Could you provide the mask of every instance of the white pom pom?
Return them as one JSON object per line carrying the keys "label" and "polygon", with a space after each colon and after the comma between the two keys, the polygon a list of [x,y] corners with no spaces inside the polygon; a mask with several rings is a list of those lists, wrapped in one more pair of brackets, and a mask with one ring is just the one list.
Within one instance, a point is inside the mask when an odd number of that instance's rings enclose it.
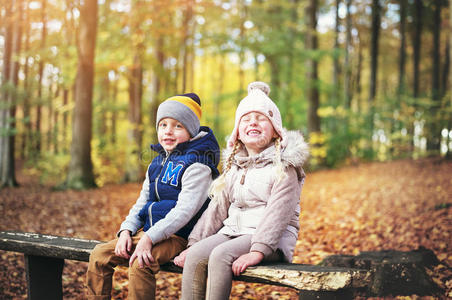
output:
{"label": "white pom pom", "polygon": [[252,90],[253,90],[257,89],[262,91],[268,96],[270,92],[270,87],[265,83],[260,81],[256,81],[251,83],[248,85],[248,94],[250,94]]}

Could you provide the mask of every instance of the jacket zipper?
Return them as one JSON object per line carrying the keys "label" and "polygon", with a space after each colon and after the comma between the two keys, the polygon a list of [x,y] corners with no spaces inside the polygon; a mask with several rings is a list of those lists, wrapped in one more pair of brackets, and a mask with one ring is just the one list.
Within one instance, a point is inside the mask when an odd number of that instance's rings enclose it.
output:
{"label": "jacket zipper", "polygon": [[171,154],[170,154],[166,156],[161,165],[162,165],[162,167],[155,181],[155,192],[157,200],[158,201],[160,201],[160,197],[158,191],[158,181],[163,170],[165,164],[167,160]]}
{"label": "jacket zipper", "polygon": [[149,206],[148,211],[148,215],[150,220],[150,224],[151,228],[153,226],[152,215],[152,206],[156,203],[154,202]]}
{"label": "jacket zipper", "polygon": [[247,167],[246,170],[245,168],[241,178],[240,183],[242,185],[244,185],[245,179],[248,169]]}

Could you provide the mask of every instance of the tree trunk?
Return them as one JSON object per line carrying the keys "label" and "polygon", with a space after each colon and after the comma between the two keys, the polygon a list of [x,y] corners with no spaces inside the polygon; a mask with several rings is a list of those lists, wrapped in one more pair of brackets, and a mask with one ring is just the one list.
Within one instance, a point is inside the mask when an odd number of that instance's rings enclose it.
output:
{"label": "tree trunk", "polygon": [[[53,145],[53,152],[54,154],[59,153],[59,145],[58,141],[59,129],[60,128],[58,120],[59,120],[59,109],[54,109],[53,113],[53,117],[52,115],[50,116],[52,119],[53,125],[51,138],[52,138],[51,144]],[[60,91],[60,85],[57,81],[57,86],[54,98],[56,101],[59,97]]]}
{"label": "tree trunk", "polygon": [[[288,60],[286,76],[286,83],[284,86],[284,95],[282,99],[285,99],[286,106],[290,107],[292,100],[293,96],[293,77],[294,67],[295,51],[296,31],[293,27],[289,29],[288,46]],[[290,16],[292,24],[297,24],[298,20],[298,12],[299,0],[291,0],[290,2],[291,6],[290,7],[291,11]],[[295,124],[293,111],[290,109],[286,109],[285,121],[287,128],[294,128]]]}
{"label": "tree trunk", "polygon": [[192,21],[193,17],[193,2],[190,0],[187,1],[183,26],[184,33],[183,34],[182,47],[183,64],[182,69],[183,67],[182,74],[182,89],[181,91],[185,93],[187,90],[188,83],[189,63],[189,56],[190,56],[189,52],[190,47],[188,43],[192,35],[191,26]]}
{"label": "tree trunk", "polygon": [[420,62],[421,52],[421,43],[422,25],[423,27],[422,19],[422,15],[423,5],[422,0],[415,0],[415,9],[414,24],[415,28],[413,44],[413,97],[417,98],[419,95]]}
{"label": "tree trunk", "polygon": [[[340,88],[339,79],[340,73],[339,50],[340,52],[339,39],[339,33],[340,21],[339,12],[340,0],[336,0],[335,5],[335,33],[334,37],[333,66],[333,95],[332,99],[334,103],[332,105],[337,106],[339,102]],[[347,49],[346,52],[347,54]],[[345,66],[345,61],[344,64]]]}
{"label": "tree trunk", "polygon": [[370,89],[368,101],[372,104],[375,98],[377,89],[378,62],[379,48],[378,46],[379,42],[379,38],[381,18],[381,8],[379,0],[372,0],[372,24],[371,31],[372,29],[370,55],[371,61],[370,84]]}
{"label": "tree trunk", "polygon": [[441,0],[435,0],[434,3],[433,32],[432,70],[432,98],[434,102],[431,111],[431,119],[428,126],[427,146],[427,150],[431,151],[435,154],[439,153],[440,149],[441,135],[441,128],[440,119],[438,115],[437,115],[440,105],[439,101],[440,97],[440,41],[441,19]]}
{"label": "tree trunk", "polygon": [[117,118],[117,100],[119,79],[115,71],[115,77],[113,82],[112,99],[112,110],[110,122],[111,126],[110,131],[110,140],[111,144],[115,145],[116,144],[117,124],[116,122]]}
{"label": "tree trunk", "polygon": [[22,18],[23,4],[22,0],[11,0],[6,7],[6,16],[10,16],[6,21],[6,28],[4,40],[3,75],[2,85],[11,85],[11,87],[2,93],[3,103],[2,108],[0,108],[0,128],[3,130],[0,133],[0,188],[6,186],[18,186],[15,176],[15,159],[14,155],[15,143],[14,134],[15,124],[16,100],[18,81],[18,74],[19,62],[12,56],[19,56],[21,46],[22,24]]}
{"label": "tree trunk", "polygon": [[[159,104],[160,104],[160,100],[162,88],[162,80],[164,72],[165,72],[164,67],[164,62],[165,58],[163,50],[164,44],[164,36],[160,35],[157,39],[155,48],[156,46],[155,54],[157,63],[154,67],[153,72],[153,92],[151,105],[150,118],[150,123],[153,128],[156,128],[156,116]],[[156,131],[153,131],[154,134],[151,135],[151,142],[154,143],[157,141],[156,135],[157,137]]]}
{"label": "tree trunk", "polygon": [[441,19],[441,0],[435,0],[434,6],[433,29],[433,40],[432,63],[432,97],[435,101],[439,99],[440,85],[440,41]]}
{"label": "tree trunk", "polygon": [[63,152],[66,153],[67,153],[67,141],[68,121],[68,113],[67,109],[69,101],[69,89],[65,88],[63,92],[63,105],[64,109],[63,113],[63,117],[62,134],[62,138]]}
{"label": "tree trunk", "polygon": [[143,8],[144,2],[140,0],[133,2],[131,12],[132,19],[130,24],[132,35],[136,39],[132,39],[133,61],[128,73],[129,85],[129,101],[128,116],[129,126],[127,134],[128,144],[127,151],[126,168],[123,181],[128,182],[136,182],[142,178],[142,172],[140,164],[140,159],[142,143],[142,111],[143,79],[143,60],[144,46],[143,42],[144,38],[140,26],[142,20],[140,12]]}
{"label": "tree trunk", "polygon": [[398,90],[398,94],[401,95],[405,90],[405,76],[406,54],[406,29],[405,31],[406,25],[406,12],[407,0],[400,0],[400,34],[401,40],[400,38],[399,61],[399,71]]}
{"label": "tree trunk", "polygon": [[445,95],[448,89],[448,83],[450,67],[450,40],[448,39],[447,38],[446,42],[444,54],[445,58],[441,79],[441,90],[440,95],[442,99]]}
{"label": "tree trunk", "polygon": [[358,38],[359,42],[358,47],[358,58],[356,76],[356,84],[355,82],[356,88],[356,93],[358,96],[356,108],[357,112],[361,111],[361,95],[362,91],[361,78],[362,67],[363,61],[363,47],[359,31],[358,32]]}
{"label": "tree trunk", "polygon": [[244,68],[245,60],[245,38],[246,40],[245,33],[245,28],[244,24],[246,20],[246,16],[247,12],[246,4],[241,0],[237,1],[239,18],[239,47],[239,58],[238,81],[239,85],[238,90],[237,98],[239,102],[246,95],[245,74]]}
{"label": "tree trunk", "polygon": [[218,68],[218,73],[216,93],[214,96],[214,116],[213,131],[218,135],[221,131],[221,103],[223,98],[224,80],[222,80],[222,78],[225,73],[225,56],[224,54],[220,54],[219,59],[220,60]]}
{"label": "tree trunk", "polygon": [[[452,6],[449,2],[449,22],[448,43],[449,45],[452,44]],[[448,149],[446,155],[446,159],[452,159],[452,149],[450,146],[451,141],[452,143],[452,138],[450,137],[450,133],[449,131],[448,139],[446,139],[446,144],[448,145]],[[449,77],[449,101],[452,105],[452,72],[450,69],[448,73]],[[452,118],[449,118],[447,122],[447,128],[450,130],[452,127]],[[452,58],[452,47],[448,47],[448,56]],[[452,64],[449,64],[449,68],[452,68]]]}
{"label": "tree trunk", "polygon": [[[21,158],[24,159],[29,155],[30,151],[30,144],[32,140],[32,125],[30,117],[31,107],[30,102],[31,92],[29,86],[30,79],[29,78],[29,58],[28,54],[26,54],[23,73],[24,73],[23,89],[24,89],[23,111],[24,125],[24,131],[22,139],[21,150]],[[28,1],[25,1],[24,22],[25,39],[24,52],[29,54],[30,46],[30,38],[31,30],[28,3]]]}
{"label": "tree trunk", "polygon": [[92,104],[94,73],[94,63],[97,25],[97,0],[85,0],[80,7],[80,21],[78,39],[78,57],[79,57],[75,87],[75,105],[73,119],[71,153],[71,157],[66,184],[70,188],[83,189],[95,186],[93,167],[91,156],[92,120]]}
{"label": "tree trunk", "polygon": [[[317,84],[318,84],[318,62],[314,59],[308,59],[307,64],[307,83],[308,81],[307,89],[308,111],[308,128],[309,134],[320,133],[320,119],[317,112],[319,107],[319,92]],[[317,22],[317,0],[310,0],[309,5],[306,10],[307,25],[306,44],[306,48],[311,51],[316,51],[318,47],[318,42],[316,30]]]}
{"label": "tree trunk", "polygon": [[47,119],[47,125],[48,127],[47,132],[46,149],[49,154],[52,150],[52,142],[53,140],[52,137],[55,123],[54,125],[52,118],[52,117],[54,110],[53,102],[55,101],[56,97],[54,96],[53,87],[54,83],[52,74],[49,74],[48,79],[49,84],[48,89],[47,111],[48,116]]}
{"label": "tree trunk", "polygon": [[[42,103],[43,97],[42,88],[44,67],[45,63],[42,55],[39,60],[39,69],[38,73],[39,77],[38,84],[38,102],[36,106],[36,121],[35,128],[36,126],[36,131],[34,139],[35,148],[39,155],[41,151],[42,145],[41,138],[42,140],[41,131],[42,107]],[[41,37],[41,52],[45,49],[46,44],[47,28],[47,17],[46,12],[47,0],[42,0],[41,17],[42,26]]]}
{"label": "tree trunk", "polygon": [[344,76],[344,83],[345,107],[349,109],[350,107],[351,109],[352,93],[351,82],[352,68],[350,60],[350,52],[352,44],[352,33],[351,35],[352,27],[352,21],[350,9],[352,4],[352,0],[346,0],[346,41],[345,45],[344,68],[345,69]]}
{"label": "tree trunk", "polygon": [[124,180],[126,182],[137,182],[141,177],[140,159],[142,140],[142,120],[141,113],[142,91],[143,68],[139,54],[135,54],[133,64],[130,69],[129,82],[129,105],[128,118],[129,122],[128,139],[130,148],[128,150],[128,155]]}

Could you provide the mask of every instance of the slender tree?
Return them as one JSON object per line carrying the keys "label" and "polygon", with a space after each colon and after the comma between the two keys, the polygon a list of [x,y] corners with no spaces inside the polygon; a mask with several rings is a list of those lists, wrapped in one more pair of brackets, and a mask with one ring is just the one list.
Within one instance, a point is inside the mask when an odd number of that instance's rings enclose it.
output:
{"label": "slender tree", "polygon": [[441,131],[439,120],[437,115],[438,109],[440,105],[439,101],[440,97],[440,44],[441,22],[441,0],[435,0],[434,3],[433,14],[434,12],[433,23],[433,40],[432,63],[432,98],[434,102],[431,111],[432,117],[429,125],[428,126],[429,135],[427,139],[427,149],[436,153],[438,153],[440,149]]}
{"label": "slender tree", "polygon": [[377,90],[378,59],[379,53],[379,37],[380,33],[381,13],[381,9],[380,0],[372,0],[372,15],[371,36],[370,59],[371,59],[370,82],[370,88],[368,102],[373,103]]}
{"label": "slender tree", "polygon": [[18,75],[19,63],[17,59],[20,53],[22,34],[22,24],[23,0],[13,0],[6,6],[6,12],[10,14],[7,22],[5,36],[5,45],[3,65],[3,74],[2,84],[4,87],[8,85],[2,95],[2,101],[0,104],[0,124],[2,129],[0,132],[0,188],[6,186],[18,186],[15,176],[15,159],[14,155],[15,143],[14,135],[16,106],[18,101]]}
{"label": "slender tree", "polygon": [[191,56],[190,53],[190,48],[191,50],[190,44],[192,43],[193,35],[192,31],[193,15],[193,7],[194,3],[193,0],[187,0],[185,9],[184,13],[183,32],[182,44],[181,48],[182,54],[182,91],[186,93],[188,86],[189,88],[188,82],[192,79],[188,78],[190,61],[189,60]]}
{"label": "slender tree", "polygon": [[140,26],[143,20],[144,1],[139,0],[133,2],[131,12],[130,25],[132,32],[132,38],[133,60],[129,70],[128,78],[129,80],[129,101],[128,116],[129,126],[127,137],[129,145],[128,152],[128,156],[126,164],[126,169],[124,177],[124,181],[129,182],[137,182],[141,177],[142,171],[139,163],[142,143],[142,106],[143,84],[143,66],[144,38],[143,30]]}
{"label": "slender tree", "polygon": [[30,57],[28,53],[30,49],[30,37],[31,33],[30,16],[30,11],[28,7],[28,0],[26,0],[24,10],[24,24],[23,28],[25,37],[24,46],[25,60],[23,70],[24,78],[23,82],[24,98],[22,107],[23,109],[23,116],[25,124],[24,132],[22,136],[21,150],[21,158],[24,159],[30,152],[30,143],[32,140],[32,123],[30,119],[31,117],[31,97],[29,72],[30,70]]}
{"label": "slender tree", "polygon": [[423,4],[422,0],[415,0],[414,4],[415,4],[414,24],[413,49],[413,97],[417,98],[419,95],[420,65],[421,51],[421,41],[422,29],[423,25],[422,18]]}
{"label": "slender tree", "polygon": [[[452,43],[452,6],[449,2],[449,29],[448,37],[447,41],[450,46]],[[452,70],[449,70],[448,74],[449,74],[449,101],[452,105]],[[452,159],[452,149],[448,146],[448,150],[446,154],[446,159]],[[447,122],[447,128],[452,128],[452,118],[449,117],[448,121]],[[452,47],[449,47],[448,50],[449,51],[448,56],[452,58]],[[447,141],[449,146],[451,141],[452,143],[452,140],[449,135],[448,141]],[[452,64],[449,64],[449,68],[452,68]]]}
{"label": "slender tree", "polygon": [[352,75],[351,57],[350,53],[352,45],[352,19],[350,10],[352,4],[352,0],[346,0],[346,40],[345,44],[344,65],[345,70],[344,75],[344,81],[345,107],[350,108],[351,107],[352,93],[351,75]]}
{"label": "slender tree", "polygon": [[92,120],[92,105],[95,51],[97,24],[97,13],[98,7],[97,0],[86,0],[79,6],[80,18],[78,37],[78,60],[77,73],[75,87],[75,105],[73,117],[71,152],[71,157],[66,184],[67,187],[81,189],[95,186],[93,167],[91,156]]}
{"label": "slender tree", "polygon": [[439,99],[440,87],[440,44],[441,22],[441,0],[434,0],[434,8],[433,13],[434,11],[433,24],[433,41],[432,62],[432,97],[435,101]]}
{"label": "slender tree", "polygon": [[35,126],[36,131],[35,136],[35,142],[34,142],[36,150],[39,154],[41,152],[42,142],[41,130],[42,124],[41,125],[42,117],[43,87],[43,83],[44,69],[45,63],[43,55],[44,55],[44,50],[46,46],[47,28],[47,0],[42,0],[41,5],[41,20],[42,24],[41,39],[41,55],[39,58],[39,67],[38,74],[39,78],[38,83],[38,102],[36,106],[36,122]]}
{"label": "slender tree", "polygon": [[405,89],[405,76],[406,54],[406,18],[407,0],[400,0],[400,27],[399,31],[400,37],[399,60],[399,69],[398,90],[399,95],[403,93]]}
{"label": "slender tree", "polygon": [[[315,133],[320,133],[320,119],[317,112],[319,107],[318,73],[318,63],[314,57],[307,60],[307,80],[309,84],[307,88],[307,99],[309,104],[308,109],[308,130],[310,134]],[[313,52],[318,49],[317,26],[317,0],[310,0],[306,10],[307,25],[306,40],[306,48]]]}
{"label": "slender tree", "polygon": [[340,48],[339,43],[340,23],[339,8],[341,2],[340,0],[336,0],[335,5],[335,20],[334,41],[334,45],[333,68],[333,95],[334,105],[338,105],[339,92],[339,88],[340,84],[339,83],[340,71],[339,52]]}

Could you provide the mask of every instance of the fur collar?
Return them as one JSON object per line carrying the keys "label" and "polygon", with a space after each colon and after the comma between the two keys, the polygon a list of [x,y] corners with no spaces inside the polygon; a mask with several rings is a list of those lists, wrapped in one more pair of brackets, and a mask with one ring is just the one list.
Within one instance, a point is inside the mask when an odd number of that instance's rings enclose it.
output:
{"label": "fur collar", "polygon": [[[287,136],[285,145],[282,145],[281,154],[281,161],[284,167],[292,166],[298,169],[303,167],[304,163],[309,159],[309,147],[302,135],[299,131],[286,131]],[[242,146],[235,156],[233,163],[242,168],[251,165],[258,167],[262,167],[270,163],[276,163],[276,149],[274,144],[255,156],[248,156],[246,149]],[[223,151],[223,165],[226,166],[228,157],[233,149],[229,148]]]}

